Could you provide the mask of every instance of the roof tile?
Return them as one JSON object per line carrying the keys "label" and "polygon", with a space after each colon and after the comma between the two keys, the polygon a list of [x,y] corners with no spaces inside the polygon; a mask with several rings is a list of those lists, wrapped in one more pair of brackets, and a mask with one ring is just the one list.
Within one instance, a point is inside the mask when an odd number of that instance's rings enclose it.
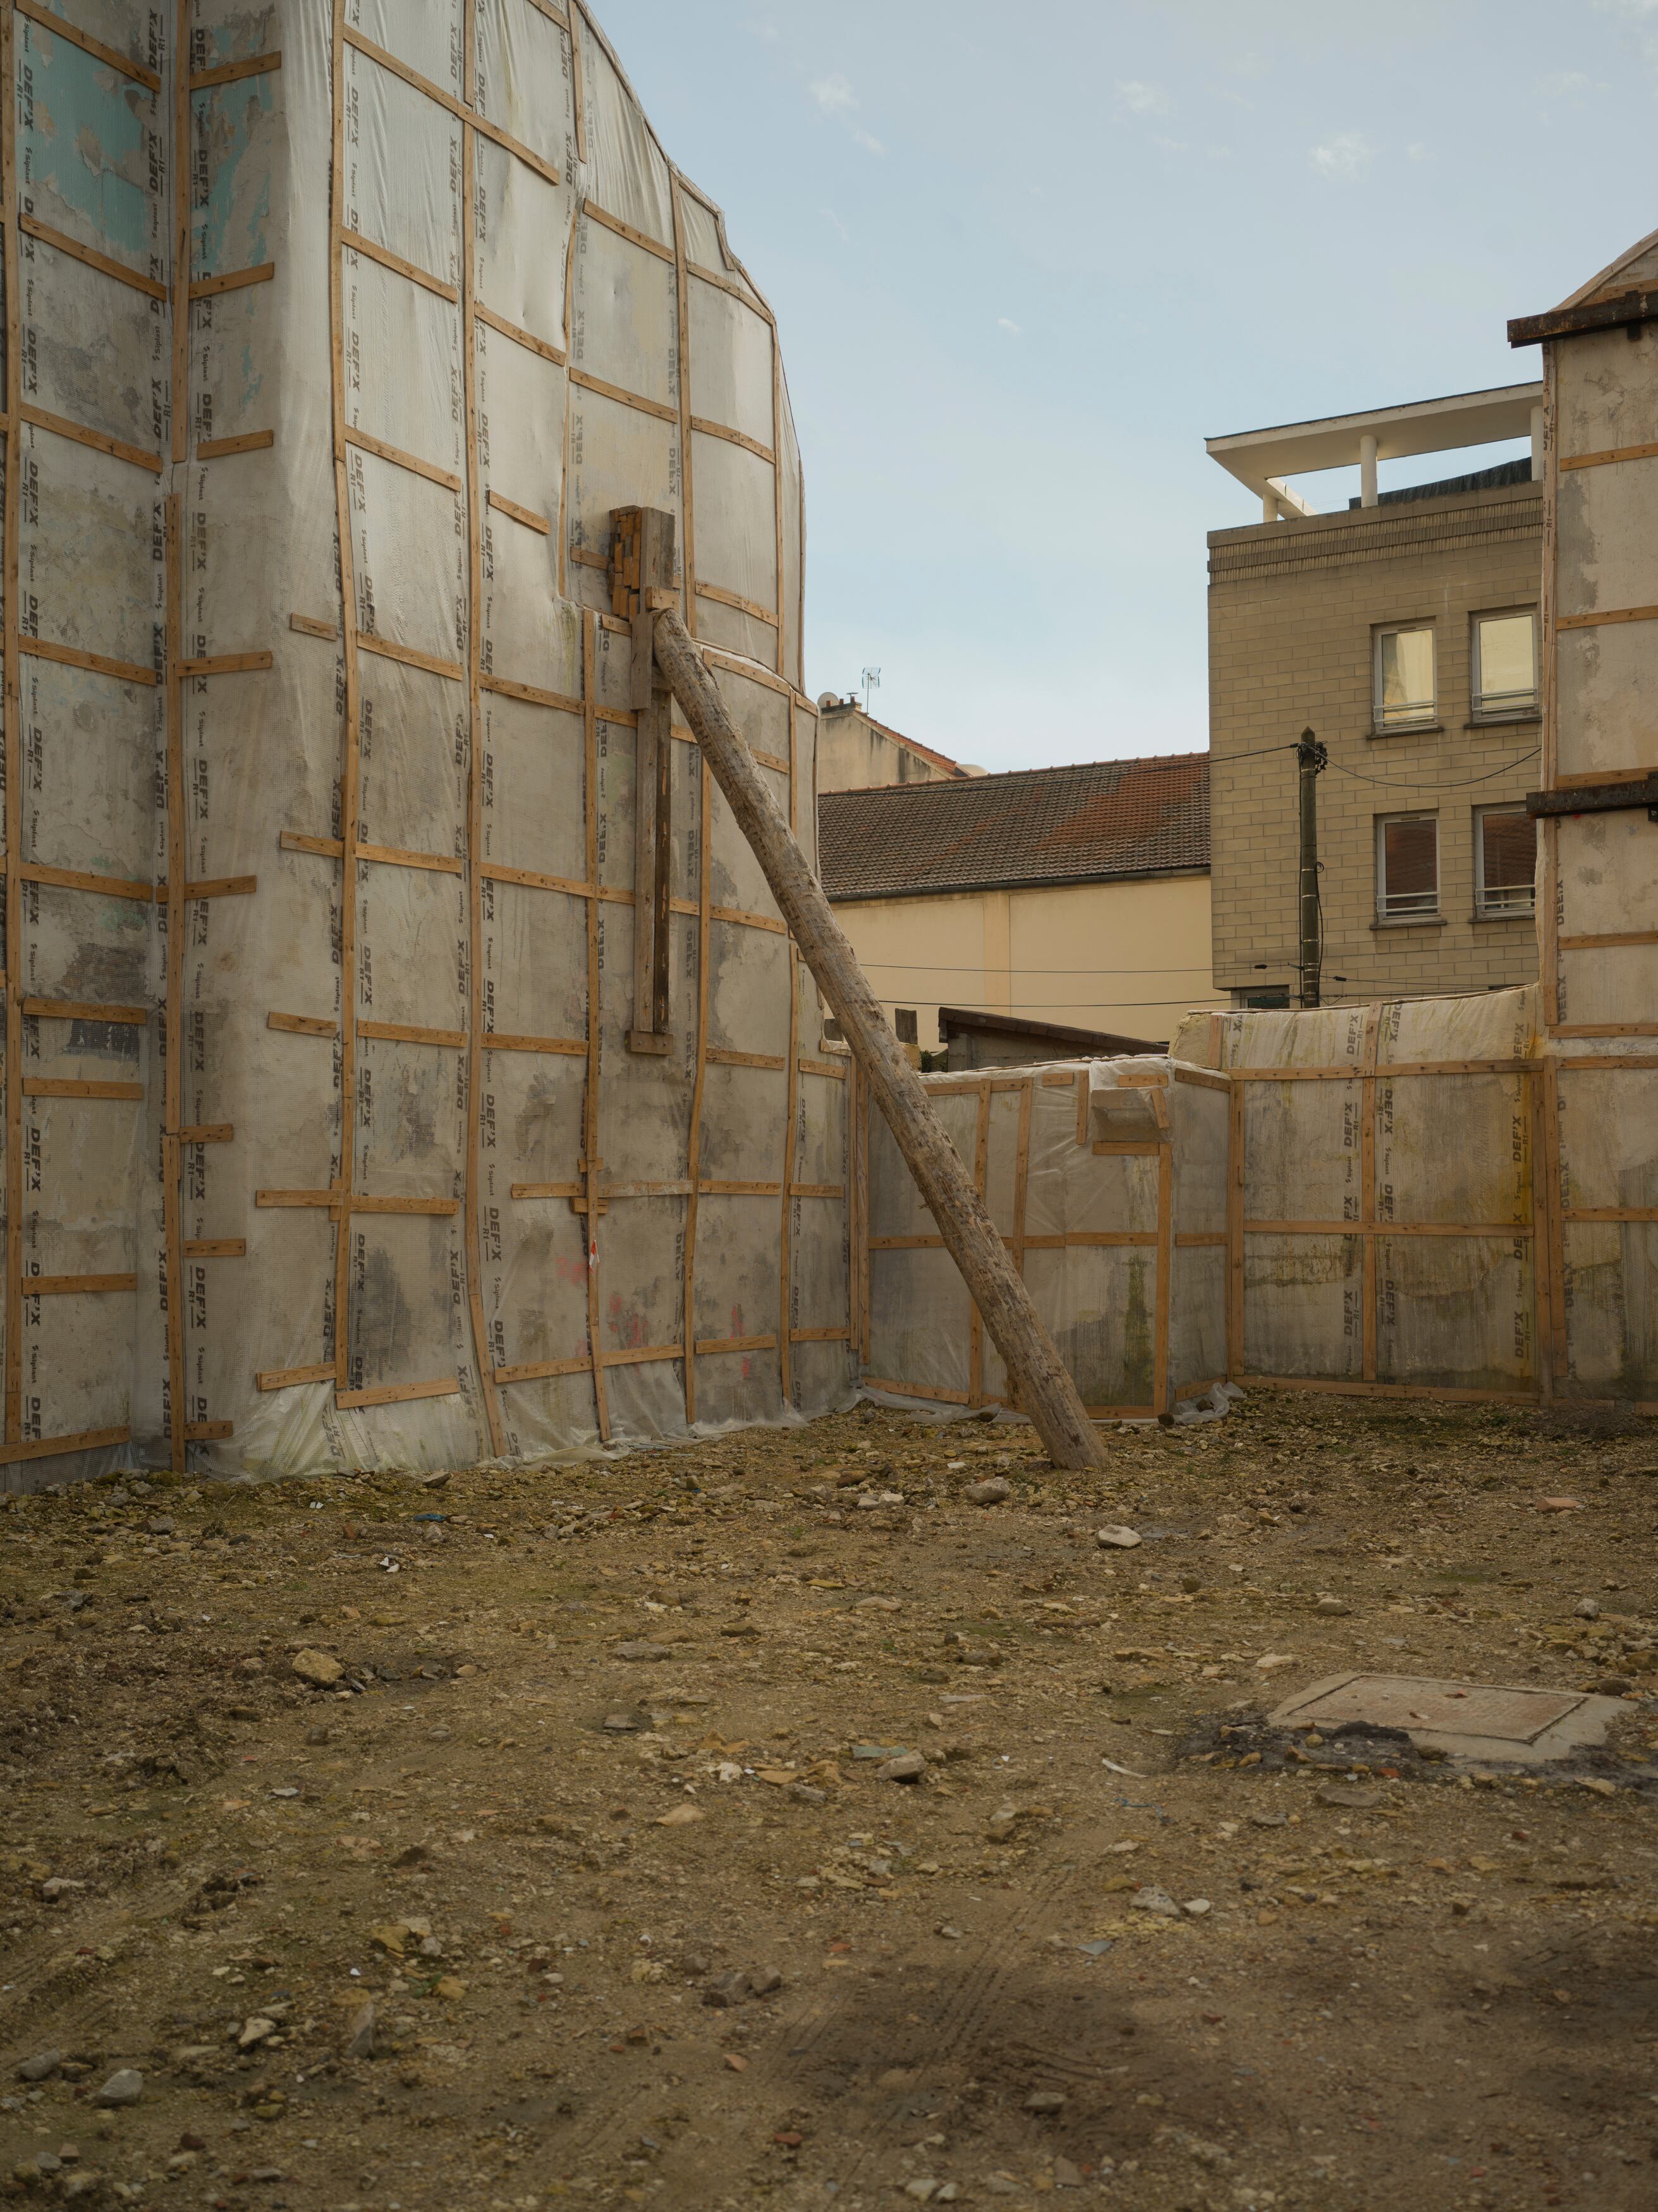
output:
{"label": "roof tile", "polygon": [[1209,868],[1209,755],[1199,753],[1053,767],[963,780],[821,793],[818,801],[821,872],[829,899],[852,899],[1125,878]]}

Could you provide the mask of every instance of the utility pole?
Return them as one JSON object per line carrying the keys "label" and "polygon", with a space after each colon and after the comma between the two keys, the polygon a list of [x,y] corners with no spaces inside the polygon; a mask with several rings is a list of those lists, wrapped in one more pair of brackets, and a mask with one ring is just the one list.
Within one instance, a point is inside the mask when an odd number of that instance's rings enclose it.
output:
{"label": "utility pole", "polygon": [[1300,1005],[1303,1009],[1315,1008],[1321,1004],[1321,913],[1318,873],[1316,779],[1327,765],[1327,750],[1310,727],[1304,729],[1296,750],[1299,780],[1299,962]]}

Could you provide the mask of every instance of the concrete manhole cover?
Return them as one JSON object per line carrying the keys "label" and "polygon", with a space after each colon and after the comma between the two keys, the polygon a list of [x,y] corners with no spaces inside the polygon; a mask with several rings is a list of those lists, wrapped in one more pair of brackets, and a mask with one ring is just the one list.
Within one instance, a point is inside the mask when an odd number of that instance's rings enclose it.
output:
{"label": "concrete manhole cover", "polygon": [[1479,1759],[1542,1763],[1560,1758],[1576,1747],[1601,1743],[1610,1721],[1624,1710],[1619,1700],[1592,1694],[1351,1672],[1325,1678],[1291,1695],[1268,1717],[1278,1727],[1313,1725],[1326,1731],[1355,1722],[1406,1732],[1416,1746]]}

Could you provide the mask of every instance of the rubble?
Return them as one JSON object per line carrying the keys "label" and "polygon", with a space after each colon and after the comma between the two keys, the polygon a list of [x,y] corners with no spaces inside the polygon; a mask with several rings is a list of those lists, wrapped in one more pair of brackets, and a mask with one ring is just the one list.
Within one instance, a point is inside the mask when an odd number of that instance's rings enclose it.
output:
{"label": "rubble", "polygon": [[[103,1485],[8,1507],[0,1588],[12,1826],[0,1865],[12,1979],[35,1993],[0,2128],[0,2172],[52,2155],[97,2113],[99,2150],[30,2184],[37,2194],[97,2170],[102,2199],[154,2171],[233,2197],[229,2174],[280,2170],[289,2202],[331,2202],[370,2160],[406,2212],[524,2193],[501,2152],[531,2143],[547,2182],[659,2174],[675,2201],[720,2201],[674,2109],[708,2112],[752,2161],[784,2160],[802,2185],[846,2173],[848,2142],[872,2141],[871,2197],[919,2179],[990,2203],[1102,2185],[1171,2196],[1195,2156],[1169,2127],[1230,2156],[1228,2185],[1256,2187],[1254,2144],[1328,2101],[1321,2055],[1368,2069],[1366,2097],[1412,2202],[1440,2186],[1409,2082],[1432,2057],[1440,2110],[1506,2140],[1529,2106],[1513,2085],[1554,2071],[1616,2110],[1639,2110],[1640,2044],[1582,2033],[1602,2001],[1637,2007],[1658,1920],[1645,1829],[1658,1804],[1658,1597],[1637,1565],[1650,1509],[1638,1435],[1588,1444],[1528,1413],[1283,1403],[1260,1395],[1208,1428],[1123,1437],[1107,1482],[1052,1476],[1017,1427],[997,1432],[1013,1494],[987,1514],[959,1500],[948,1436],[890,1410],[578,1468],[546,1474],[457,1468],[442,1495],[451,1537],[386,1592],[377,1562],[423,1498],[416,1482],[382,1476],[199,1497],[163,1483],[173,1548],[152,1559],[102,1532],[118,1518]],[[1440,1721],[1494,1687],[1576,1711],[1614,1666],[1634,1687],[1610,1701],[1603,1739],[1533,1763],[1442,1751],[1405,1708],[1396,1727],[1299,1709],[1335,1680],[1441,1686]],[[863,1484],[905,1494],[906,1527],[853,1513],[830,1526],[797,1497],[806,1478],[855,1459]],[[73,1644],[44,1637],[68,1555],[97,1559]],[[1560,1519],[1514,1511],[1571,1465],[1595,1510]],[[1108,1498],[1148,1534],[1133,1565],[1092,1540]],[[301,1651],[329,1652],[361,1687],[339,1703],[291,1669]],[[589,2169],[590,2120],[661,2148]],[[459,2094],[452,2140],[482,2187],[423,2159]],[[901,2062],[908,2086],[875,2093],[896,2132],[869,2135],[867,2085]],[[112,2074],[143,2069],[135,2106],[96,2103]],[[547,1530],[568,1505],[588,1528],[579,1552]],[[1410,1463],[1434,1466],[1434,1532]],[[950,2099],[979,2117],[971,2162]],[[1501,2050],[1461,2021],[1489,2004]],[[642,1666],[616,1656],[635,1640],[670,1655]],[[135,1615],[191,1625],[131,1636]]]}

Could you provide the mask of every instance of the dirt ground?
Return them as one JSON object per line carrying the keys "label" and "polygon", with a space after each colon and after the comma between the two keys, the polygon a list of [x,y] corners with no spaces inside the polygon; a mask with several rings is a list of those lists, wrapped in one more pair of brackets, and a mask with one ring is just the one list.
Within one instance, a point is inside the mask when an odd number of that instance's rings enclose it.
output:
{"label": "dirt ground", "polygon": [[[574,1468],[240,1486],[131,1476],[5,1503],[1,1519],[0,2188],[28,2200],[356,2212],[524,2212],[567,2197],[602,2207],[1034,2205],[1055,2191],[1135,2208],[1649,2208],[1658,2202],[1658,1578],[1652,1568],[1658,1441],[1633,1425],[1573,1425],[1527,1411],[1256,1395],[1207,1425],[1111,1432],[1106,1479],[1054,1475],[1021,1425],[925,1422],[890,1408]],[[1290,1688],[1348,1667],[1612,1691],[1628,1715],[1606,1750],[1539,1778],[1279,1735],[1260,1723]],[[884,1778],[878,1752],[922,1754],[919,1780]],[[1095,1531],[1121,1521],[1144,1534],[1137,1550],[1102,1549]],[[1011,1495],[975,1505],[967,1488],[1000,1474]],[[136,2103],[97,2101],[129,2069]]]}

